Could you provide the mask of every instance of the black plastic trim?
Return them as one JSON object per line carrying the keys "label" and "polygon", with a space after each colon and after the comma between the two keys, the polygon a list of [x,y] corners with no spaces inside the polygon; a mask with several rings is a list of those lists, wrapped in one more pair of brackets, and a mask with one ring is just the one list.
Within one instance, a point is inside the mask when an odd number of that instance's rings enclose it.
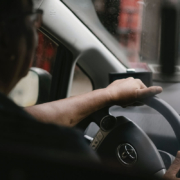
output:
{"label": "black plastic trim", "polygon": [[59,41],[52,35],[45,30],[44,28],[40,28],[40,31],[53,41],[58,45],[56,58],[55,61],[52,74],[52,78],[50,94],[49,101],[52,101],[65,98],[67,97],[68,83],[69,85],[70,75],[71,71],[73,67],[73,54]]}
{"label": "black plastic trim", "polygon": [[67,94],[68,86],[70,78],[70,74],[72,70],[73,66],[73,56],[71,52],[65,47],[62,45],[60,45],[58,49],[57,58],[57,59],[55,62],[55,67],[53,72],[53,76],[51,88],[51,92],[50,99],[51,101],[59,99],[62,99],[67,97]]}

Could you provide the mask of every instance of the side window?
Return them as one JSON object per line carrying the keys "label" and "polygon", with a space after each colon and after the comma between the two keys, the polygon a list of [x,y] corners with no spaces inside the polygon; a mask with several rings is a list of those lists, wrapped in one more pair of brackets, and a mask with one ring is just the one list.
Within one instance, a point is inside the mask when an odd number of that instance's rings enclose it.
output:
{"label": "side window", "polygon": [[57,52],[58,45],[41,32],[39,30],[38,32],[39,41],[38,45],[34,60],[32,66],[32,67],[36,67],[41,68],[47,71],[48,71],[51,75],[53,71],[53,67],[55,60]]}
{"label": "side window", "polygon": [[[134,68],[147,69],[143,63],[157,64],[159,60],[160,52],[160,45],[161,41],[160,37],[161,31],[161,7],[166,1],[156,0],[92,0],[95,9],[101,23],[112,36],[126,49],[126,53],[129,61],[129,67]],[[172,3],[178,3],[178,1],[167,1],[167,2]],[[133,66],[139,63],[140,67]]]}
{"label": "side window", "polygon": [[142,22],[142,18],[141,20],[143,9],[142,9],[144,2],[145,1],[135,0],[92,0],[94,4],[95,9],[99,18],[101,22],[104,26],[115,39],[123,46],[127,49],[130,63],[131,62],[138,62],[139,60],[140,44],[141,40]]}
{"label": "side window", "polygon": [[[35,105],[38,99],[39,91],[39,83],[37,74],[32,71],[29,71],[28,75],[19,81],[15,88],[10,92],[9,96],[14,102],[20,106],[25,107]],[[37,67],[45,70],[51,74],[52,74],[53,70],[53,67],[56,57],[58,45],[40,31],[38,31],[38,36],[39,38],[37,50],[32,65],[32,67]]]}
{"label": "side window", "polygon": [[[14,102],[20,106],[24,107],[31,106],[35,105],[38,99],[39,93],[39,80],[37,74],[32,71],[29,71],[28,75],[19,81],[15,88],[10,92],[9,96]],[[39,42],[32,66],[33,67],[37,67],[45,70],[51,74],[52,76],[55,61],[57,54],[58,48],[58,44],[57,44],[40,31],[38,31]],[[93,87],[91,82],[87,75],[76,65],[75,68],[73,81],[70,96],[73,96],[85,93],[92,91]]]}

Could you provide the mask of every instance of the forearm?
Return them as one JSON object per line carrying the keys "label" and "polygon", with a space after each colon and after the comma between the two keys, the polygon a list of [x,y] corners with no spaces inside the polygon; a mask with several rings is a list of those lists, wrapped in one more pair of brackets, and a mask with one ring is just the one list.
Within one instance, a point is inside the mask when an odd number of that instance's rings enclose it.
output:
{"label": "forearm", "polygon": [[56,101],[30,107],[24,109],[38,120],[47,123],[54,123],[60,125],[70,126],[74,126],[83,119],[92,113],[106,106],[110,105],[110,99],[109,99],[107,91],[104,89],[99,89],[85,94]]}
{"label": "forearm", "polygon": [[140,99],[152,96],[162,92],[162,88],[157,86],[147,88],[141,81],[133,78],[124,79],[115,81],[106,88],[93,91],[86,94],[73,97],[44,104],[26,108],[27,112],[28,112],[38,120],[47,123],[53,123],[61,125],[69,126],[73,126],[80,122],[84,118],[98,110],[107,106],[114,105],[119,105],[125,107],[131,105]]}

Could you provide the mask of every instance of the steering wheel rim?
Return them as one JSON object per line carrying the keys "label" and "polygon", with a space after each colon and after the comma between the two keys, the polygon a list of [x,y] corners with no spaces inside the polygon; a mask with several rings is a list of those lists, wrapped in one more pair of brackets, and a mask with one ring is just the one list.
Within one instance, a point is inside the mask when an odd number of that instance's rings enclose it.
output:
{"label": "steering wheel rim", "polygon": [[[156,96],[147,98],[143,99],[137,101],[141,103],[142,103],[154,109],[164,116],[167,121],[168,121],[171,126],[172,127],[177,139],[179,144],[180,144],[180,133],[179,129],[180,125],[180,117],[179,115],[168,103]],[[89,119],[89,122],[92,122],[92,118],[99,126],[100,124],[100,122],[103,117],[110,115],[109,112],[109,107],[105,107],[107,108],[101,109],[101,110],[97,112],[92,114]],[[157,176],[162,177],[165,172],[165,171],[162,172]],[[101,145],[102,149],[104,148]],[[132,123],[130,124],[133,124],[133,122],[131,121]],[[99,150],[99,154],[100,156],[100,152]],[[136,148],[135,144],[134,147]],[[132,142],[131,145],[133,145]],[[161,161],[160,158],[159,161]],[[163,167],[163,165],[160,166]],[[87,121],[86,122],[87,124]]]}
{"label": "steering wheel rim", "polygon": [[164,116],[167,121],[168,121],[172,128],[175,134],[179,144],[180,146],[180,130],[179,132],[180,126],[180,118],[179,114],[175,111],[173,107],[168,104],[168,103],[156,96],[153,96],[153,97],[142,99],[137,102],[139,102],[144,104],[154,109]]}
{"label": "steering wheel rim", "polygon": [[[179,129],[180,125],[180,117],[178,113],[166,102],[156,96],[153,97],[147,98],[139,100],[138,102],[142,103],[154,109],[164,116],[165,118],[169,123],[172,127],[176,136],[177,139],[180,145],[180,133]],[[108,141],[107,139],[100,147],[100,148],[98,147],[99,154],[103,152],[103,149],[105,149],[105,142],[109,142]],[[106,107],[104,110],[105,113],[103,114],[107,114],[107,109]],[[130,145],[133,145],[137,150],[137,146],[131,143]],[[163,174],[162,172],[160,176],[161,178],[165,172],[163,170]],[[163,167],[162,163],[160,163],[162,165],[158,166],[163,168]],[[118,144],[114,145],[112,146],[114,147],[118,146],[116,145]],[[161,161],[160,158],[156,158],[159,159],[159,163]],[[108,137],[113,137],[112,134]],[[132,120],[131,122],[131,126],[133,124]],[[101,129],[101,133],[103,130],[104,129]],[[118,129],[118,133],[119,131],[121,129]],[[126,138],[126,142],[127,141],[128,139]],[[118,126],[120,127],[119,124]],[[109,150],[108,152],[110,152]],[[102,117],[102,114],[101,115]],[[122,134],[121,135],[122,137]],[[122,140],[121,141],[122,143]],[[92,144],[93,146],[93,143]],[[139,153],[139,150],[138,151]]]}

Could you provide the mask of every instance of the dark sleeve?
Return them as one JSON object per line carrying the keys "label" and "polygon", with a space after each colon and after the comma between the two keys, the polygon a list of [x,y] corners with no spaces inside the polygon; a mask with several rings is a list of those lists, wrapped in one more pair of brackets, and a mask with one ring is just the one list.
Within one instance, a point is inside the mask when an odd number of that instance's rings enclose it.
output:
{"label": "dark sleeve", "polygon": [[0,140],[14,142],[32,146],[47,149],[53,149],[57,150],[61,153],[65,152],[75,156],[80,156],[86,159],[89,159],[93,161],[98,161],[98,157],[94,151],[90,148],[85,140],[81,131],[74,128],[70,128],[61,126],[57,126],[52,124],[45,124],[37,121],[27,116],[22,116],[18,115],[5,113],[1,114],[0,129],[0,133],[3,138],[2,140],[0,137]]}
{"label": "dark sleeve", "polygon": [[97,155],[94,150],[91,149],[91,148],[86,141],[84,137],[84,136],[83,132],[74,128],[69,129],[68,127],[68,130],[66,129],[64,134],[66,134],[66,136],[69,141],[69,142],[64,144],[64,145],[62,146],[67,147],[67,151],[72,152],[73,150],[73,152],[82,156],[86,158],[86,157],[92,160],[94,159],[95,161],[99,161],[99,159]]}

